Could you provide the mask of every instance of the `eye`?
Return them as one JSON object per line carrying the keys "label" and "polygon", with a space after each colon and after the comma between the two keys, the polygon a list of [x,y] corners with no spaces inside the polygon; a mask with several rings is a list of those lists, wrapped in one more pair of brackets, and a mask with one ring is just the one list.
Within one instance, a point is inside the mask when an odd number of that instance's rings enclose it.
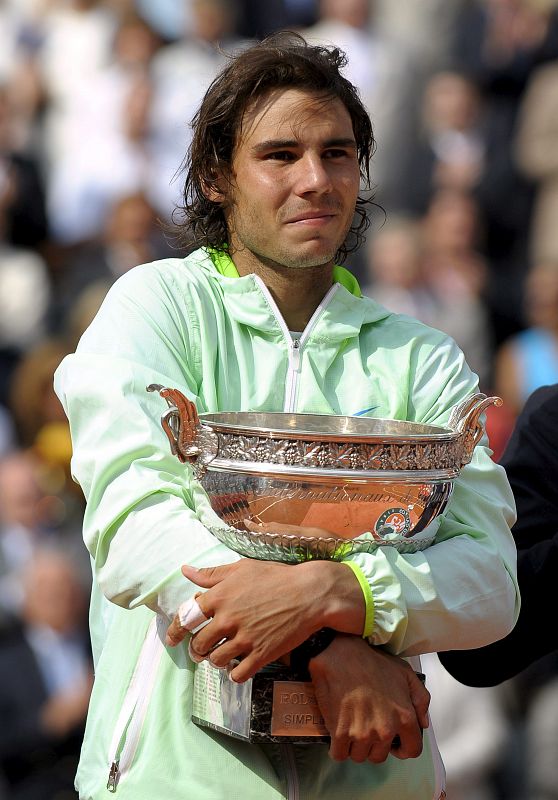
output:
{"label": "eye", "polygon": [[332,148],[325,151],[323,155],[324,158],[329,159],[351,158],[355,155],[350,151],[343,149],[336,148]]}
{"label": "eye", "polygon": [[274,153],[270,153],[265,157],[269,160],[274,161],[292,161],[294,158],[294,154],[289,152],[288,150],[278,150]]}
{"label": "eye", "polygon": [[286,151],[275,151],[268,153],[265,157],[266,160],[272,160],[285,161],[285,162],[289,161],[294,160],[295,156],[294,153],[284,150]]}

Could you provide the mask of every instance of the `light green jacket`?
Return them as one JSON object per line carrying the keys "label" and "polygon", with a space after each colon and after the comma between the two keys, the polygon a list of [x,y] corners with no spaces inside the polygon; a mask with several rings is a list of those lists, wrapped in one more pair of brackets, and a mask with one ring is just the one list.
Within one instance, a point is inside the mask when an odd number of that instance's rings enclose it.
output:
{"label": "light green jacket", "polygon": [[[198,251],[184,260],[171,259],[135,268],[117,281],[78,347],[60,366],[54,383],[70,420],[74,448],[72,471],[88,499],[83,533],[93,560],[94,580],[91,608],[91,629],[96,676],[77,781],[81,798],[110,798],[106,787],[111,763],[118,763],[116,792],[118,800],[223,800],[226,796],[246,800],[346,800],[437,800],[444,781],[431,730],[427,733],[422,757],[404,762],[390,756],[383,765],[332,762],[324,745],[259,747],[199,728],[191,722],[192,665],[184,647],[166,648],[162,643],[167,623],[181,602],[198,590],[179,573],[183,563],[201,566],[230,562],[239,557],[217,541],[196,518],[196,487],[188,470],[172,456],[160,424],[161,398],[144,390],[151,382],[178,388],[195,400],[199,410],[274,410],[353,415],[368,410],[368,415],[444,425],[452,408],[478,387],[459,350],[448,337],[409,318],[396,315],[336,282],[322,301],[296,347],[270,294],[257,276],[231,277],[219,273],[206,251]],[[407,556],[385,548],[375,554],[354,556],[372,588],[375,614],[372,640],[404,655],[455,648],[472,648],[502,637],[512,628],[518,612],[514,543],[509,530],[514,518],[513,499],[503,470],[491,461],[489,449],[478,445],[472,463],[463,469],[432,548]]]}

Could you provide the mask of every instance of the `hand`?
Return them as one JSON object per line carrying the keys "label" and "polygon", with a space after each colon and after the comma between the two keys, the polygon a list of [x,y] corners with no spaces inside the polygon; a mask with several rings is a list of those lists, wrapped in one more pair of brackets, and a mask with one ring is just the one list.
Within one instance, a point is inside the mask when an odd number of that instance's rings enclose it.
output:
{"label": "hand", "polygon": [[[192,637],[190,644],[193,653],[201,657],[209,655],[214,666],[224,667],[233,659],[241,658],[240,662],[231,672],[232,679],[238,682],[246,681],[262,667],[293,649],[320,628],[325,626],[351,633],[362,633],[366,608],[362,592],[352,571],[340,563],[321,561],[292,565],[248,559],[243,559],[232,564],[202,569],[184,566],[181,571],[191,582],[207,590],[196,597],[202,613],[211,620]],[[188,633],[176,615],[167,632],[166,643],[175,647]]]}
{"label": "hand", "polygon": [[330,757],[337,761],[350,759],[356,762],[382,763],[390,753],[400,759],[418,757],[422,751],[422,729],[429,726],[428,709],[430,694],[407,662],[378,648],[372,647],[360,637],[339,635],[325,650],[309,662],[309,669],[318,704],[331,738]]}
{"label": "hand", "polygon": [[60,692],[50,697],[42,707],[40,717],[43,728],[47,734],[56,738],[61,738],[67,735],[74,727],[85,722],[92,686],[93,680],[92,675],[80,682],[71,689]]}

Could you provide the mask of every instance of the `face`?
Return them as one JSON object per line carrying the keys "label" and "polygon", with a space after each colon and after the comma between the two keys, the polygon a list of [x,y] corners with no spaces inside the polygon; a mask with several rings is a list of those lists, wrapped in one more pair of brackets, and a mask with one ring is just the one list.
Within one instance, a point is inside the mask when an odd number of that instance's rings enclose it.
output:
{"label": "face", "polygon": [[228,183],[223,183],[223,193],[215,198],[222,202],[229,232],[229,248],[241,275],[258,269],[257,265],[303,268],[331,264],[352,223],[360,182],[356,145],[350,115],[340,100],[325,99],[297,90],[276,90],[261,99],[245,113],[240,137],[233,156],[232,171]]}
{"label": "face", "polygon": [[553,265],[549,266],[542,265],[533,268],[528,277],[525,288],[525,299],[526,313],[530,324],[556,331],[558,316],[558,272]]}
{"label": "face", "polygon": [[74,569],[64,557],[56,554],[45,554],[38,557],[30,566],[24,576],[25,601],[24,614],[27,623],[47,626],[60,633],[68,633],[75,629],[80,622],[83,608],[83,596]]}

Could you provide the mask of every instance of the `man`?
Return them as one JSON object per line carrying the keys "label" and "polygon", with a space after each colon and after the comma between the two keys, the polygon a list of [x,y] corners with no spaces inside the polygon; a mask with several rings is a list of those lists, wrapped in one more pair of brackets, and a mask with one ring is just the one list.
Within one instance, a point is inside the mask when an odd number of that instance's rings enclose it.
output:
{"label": "man", "polygon": [[556,577],[558,573],[558,500],[556,491],[558,468],[554,443],[558,426],[558,384],[537,389],[528,399],[518,419],[513,433],[500,463],[505,467],[516,499],[518,520],[513,529],[518,551],[518,579],[522,596],[522,606],[516,626],[510,634],[503,639],[480,649],[463,652],[456,651],[441,654],[440,658],[447,670],[462,683],[474,686],[486,686],[495,685],[516,675],[540,658],[558,649],[558,638],[555,625],[547,625],[541,630],[542,614],[554,606]]}
{"label": "man", "polygon": [[93,677],[85,630],[86,591],[80,581],[78,566],[67,554],[56,548],[42,546],[37,549],[22,571],[22,606],[0,640],[0,774],[5,778],[10,797],[51,800],[71,794],[75,769],[77,765]]}
{"label": "man", "polygon": [[[308,46],[299,36],[278,35],[237,55],[210,87],[194,120],[184,205],[189,234],[205,246],[184,259],[170,259],[134,269],[116,283],[76,351],[58,370],[57,389],[70,418],[74,440],[73,470],[88,499],[83,531],[95,564],[91,616],[96,678],[77,781],[82,799],[106,797],[106,784],[122,798],[184,797],[217,800],[235,791],[243,800],[436,799],[443,793],[443,771],[428,728],[422,746],[420,729],[426,726],[426,697],[410,668],[377,647],[405,655],[482,644],[507,634],[516,617],[515,552],[509,530],[514,508],[505,475],[481,446],[456,483],[450,511],[439,525],[438,542],[426,552],[404,557],[386,547],[378,554],[353,556],[346,563],[308,562],[296,566],[242,559],[217,541],[195,516],[200,487],[170,453],[159,423],[160,399],[144,391],[151,382],[176,387],[193,399],[199,410],[261,410],[348,414],[364,413],[444,425],[452,407],[476,390],[476,381],[452,340],[414,321],[397,317],[360,295],[355,279],[334,261],[348,252],[347,237],[357,210],[356,239],[366,226],[366,203],[358,197],[374,144],[370,121],[353,86],[339,73],[344,61],[339,50]],[[193,664],[181,639],[180,624],[169,625],[181,603],[199,593],[199,608],[212,621],[189,642],[194,658],[209,656],[216,667],[242,656],[231,676],[240,682],[277,657],[292,650],[325,625],[339,632],[329,646],[309,660],[309,669],[332,741],[330,751],[324,746],[256,746],[196,727],[191,721]]]}

